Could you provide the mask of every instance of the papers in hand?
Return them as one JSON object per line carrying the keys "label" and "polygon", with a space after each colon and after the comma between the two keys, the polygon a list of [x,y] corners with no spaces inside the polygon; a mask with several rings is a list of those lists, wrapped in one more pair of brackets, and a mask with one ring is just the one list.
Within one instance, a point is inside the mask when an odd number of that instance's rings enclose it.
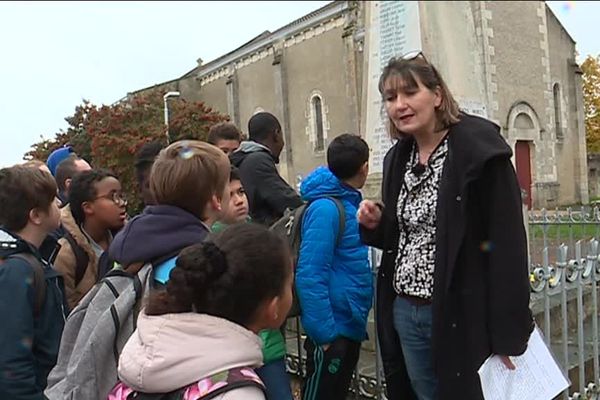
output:
{"label": "papers in hand", "polygon": [[509,370],[502,362],[499,356],[492,356],[485,361],[478,371],[485,400],[550,400],[570,385],[543,340],[538,328],[536,326],[529,340],[527,350],[523,355],[516,357],[511,357],[512,362],[516,366],[516,370]]}

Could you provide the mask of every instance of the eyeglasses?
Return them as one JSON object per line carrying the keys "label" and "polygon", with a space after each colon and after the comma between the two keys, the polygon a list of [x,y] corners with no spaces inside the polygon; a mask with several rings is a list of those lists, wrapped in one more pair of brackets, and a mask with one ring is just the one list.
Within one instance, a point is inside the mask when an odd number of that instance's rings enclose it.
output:
{"label": "eyeglasses", "polygon": [[102,199],[107,199],[112,201],[117,205],[121,206],[121,205],[125,206],[129,203],[128,202],[127,198],[125,197],[123,193],[121,193],[113,191],[105,195],[98,196],[93,200]]}

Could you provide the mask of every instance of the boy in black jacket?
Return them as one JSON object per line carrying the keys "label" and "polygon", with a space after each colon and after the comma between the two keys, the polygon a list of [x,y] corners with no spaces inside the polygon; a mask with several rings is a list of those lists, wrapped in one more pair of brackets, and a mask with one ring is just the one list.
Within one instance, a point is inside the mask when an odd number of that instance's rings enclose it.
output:
{"label": "boy in black jacket", "polygon": [[60,221],[60,213],[58,208],[56,183],[50,174],[41,170],[22,166],[0,169],[0,247],[0,313],[4,323],[0,331],[0,398],[16,400],[42,400],[48,374],[56,361],[61,336],[66,315],[61,276],[41,257],[38,249],[48,234],[58,228]]}
{"label": "boy in black jacket", "polygon": [[301,205],[302,201],[299,196],[283,179],[279,174],[276,167],[284,145],[283,135],[280,124],[276,117],[266,111],[254,115],[248,122],[249,141],[242,142],[239,148],[230,155],[231,163],[239,169],[242,182],[247,194],[250,208],[250,215],[253,221],[266,225],[270,225],[282,217],[286,209],[294,209]]}

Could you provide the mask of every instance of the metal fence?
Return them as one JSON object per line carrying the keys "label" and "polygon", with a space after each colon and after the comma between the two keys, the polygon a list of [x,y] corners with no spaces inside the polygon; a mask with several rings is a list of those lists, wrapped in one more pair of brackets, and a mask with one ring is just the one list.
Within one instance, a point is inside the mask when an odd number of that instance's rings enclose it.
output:
{"label": "metal fence", "polygon": [[[531,306],[535,319],[563,372],[569,377],[572,386],[559,397],[563,399],[600,399],[599,331],[598,322],[598,296],[600,271],[600,209],[586,207],[579,209],[530,211],[528,221],[529,258],[530,262]],[[370,340],[363,344],[360,358],[351,389],[350,399],[385,399],[383,376],[374,326],[374,319],[370,318],[368,327]],[[288,353],[287,360],[289,372],[299,377],[304,377],[306,355],[302,347],[305,336],[298,321],[290,320],[287,327]],[[372,266],[379,265],[379,252],[373,249],[371,253]]]}
{"label": "metal fence", "polygon": [[600,383],[598,313],[598,282],[600,278],[599,246],[600,232],[600,210],[596,208],[583,207],[579,209],[573,209],[533,212],[529,213],[529,238],[532,297],[531,306],[538,324],[542,328],[547,342],[564,372],[571,380],[571,387],[562,395],[563,399],[600,399]]}

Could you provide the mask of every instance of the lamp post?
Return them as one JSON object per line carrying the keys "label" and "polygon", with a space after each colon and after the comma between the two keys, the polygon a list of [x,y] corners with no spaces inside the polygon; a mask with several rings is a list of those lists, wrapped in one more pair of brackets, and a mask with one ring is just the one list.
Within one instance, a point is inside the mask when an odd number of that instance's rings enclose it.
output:
{"label": "lamp post", "polygon": [[171,97],[178,97],[180,96],[180,92],[176,91],[172,91],[165,93],[163,97],[164,103],[164,111],[165,129],[165,133],[167,141],[167,144],[170,144],[169,125],[169,120],[168,99]]}

